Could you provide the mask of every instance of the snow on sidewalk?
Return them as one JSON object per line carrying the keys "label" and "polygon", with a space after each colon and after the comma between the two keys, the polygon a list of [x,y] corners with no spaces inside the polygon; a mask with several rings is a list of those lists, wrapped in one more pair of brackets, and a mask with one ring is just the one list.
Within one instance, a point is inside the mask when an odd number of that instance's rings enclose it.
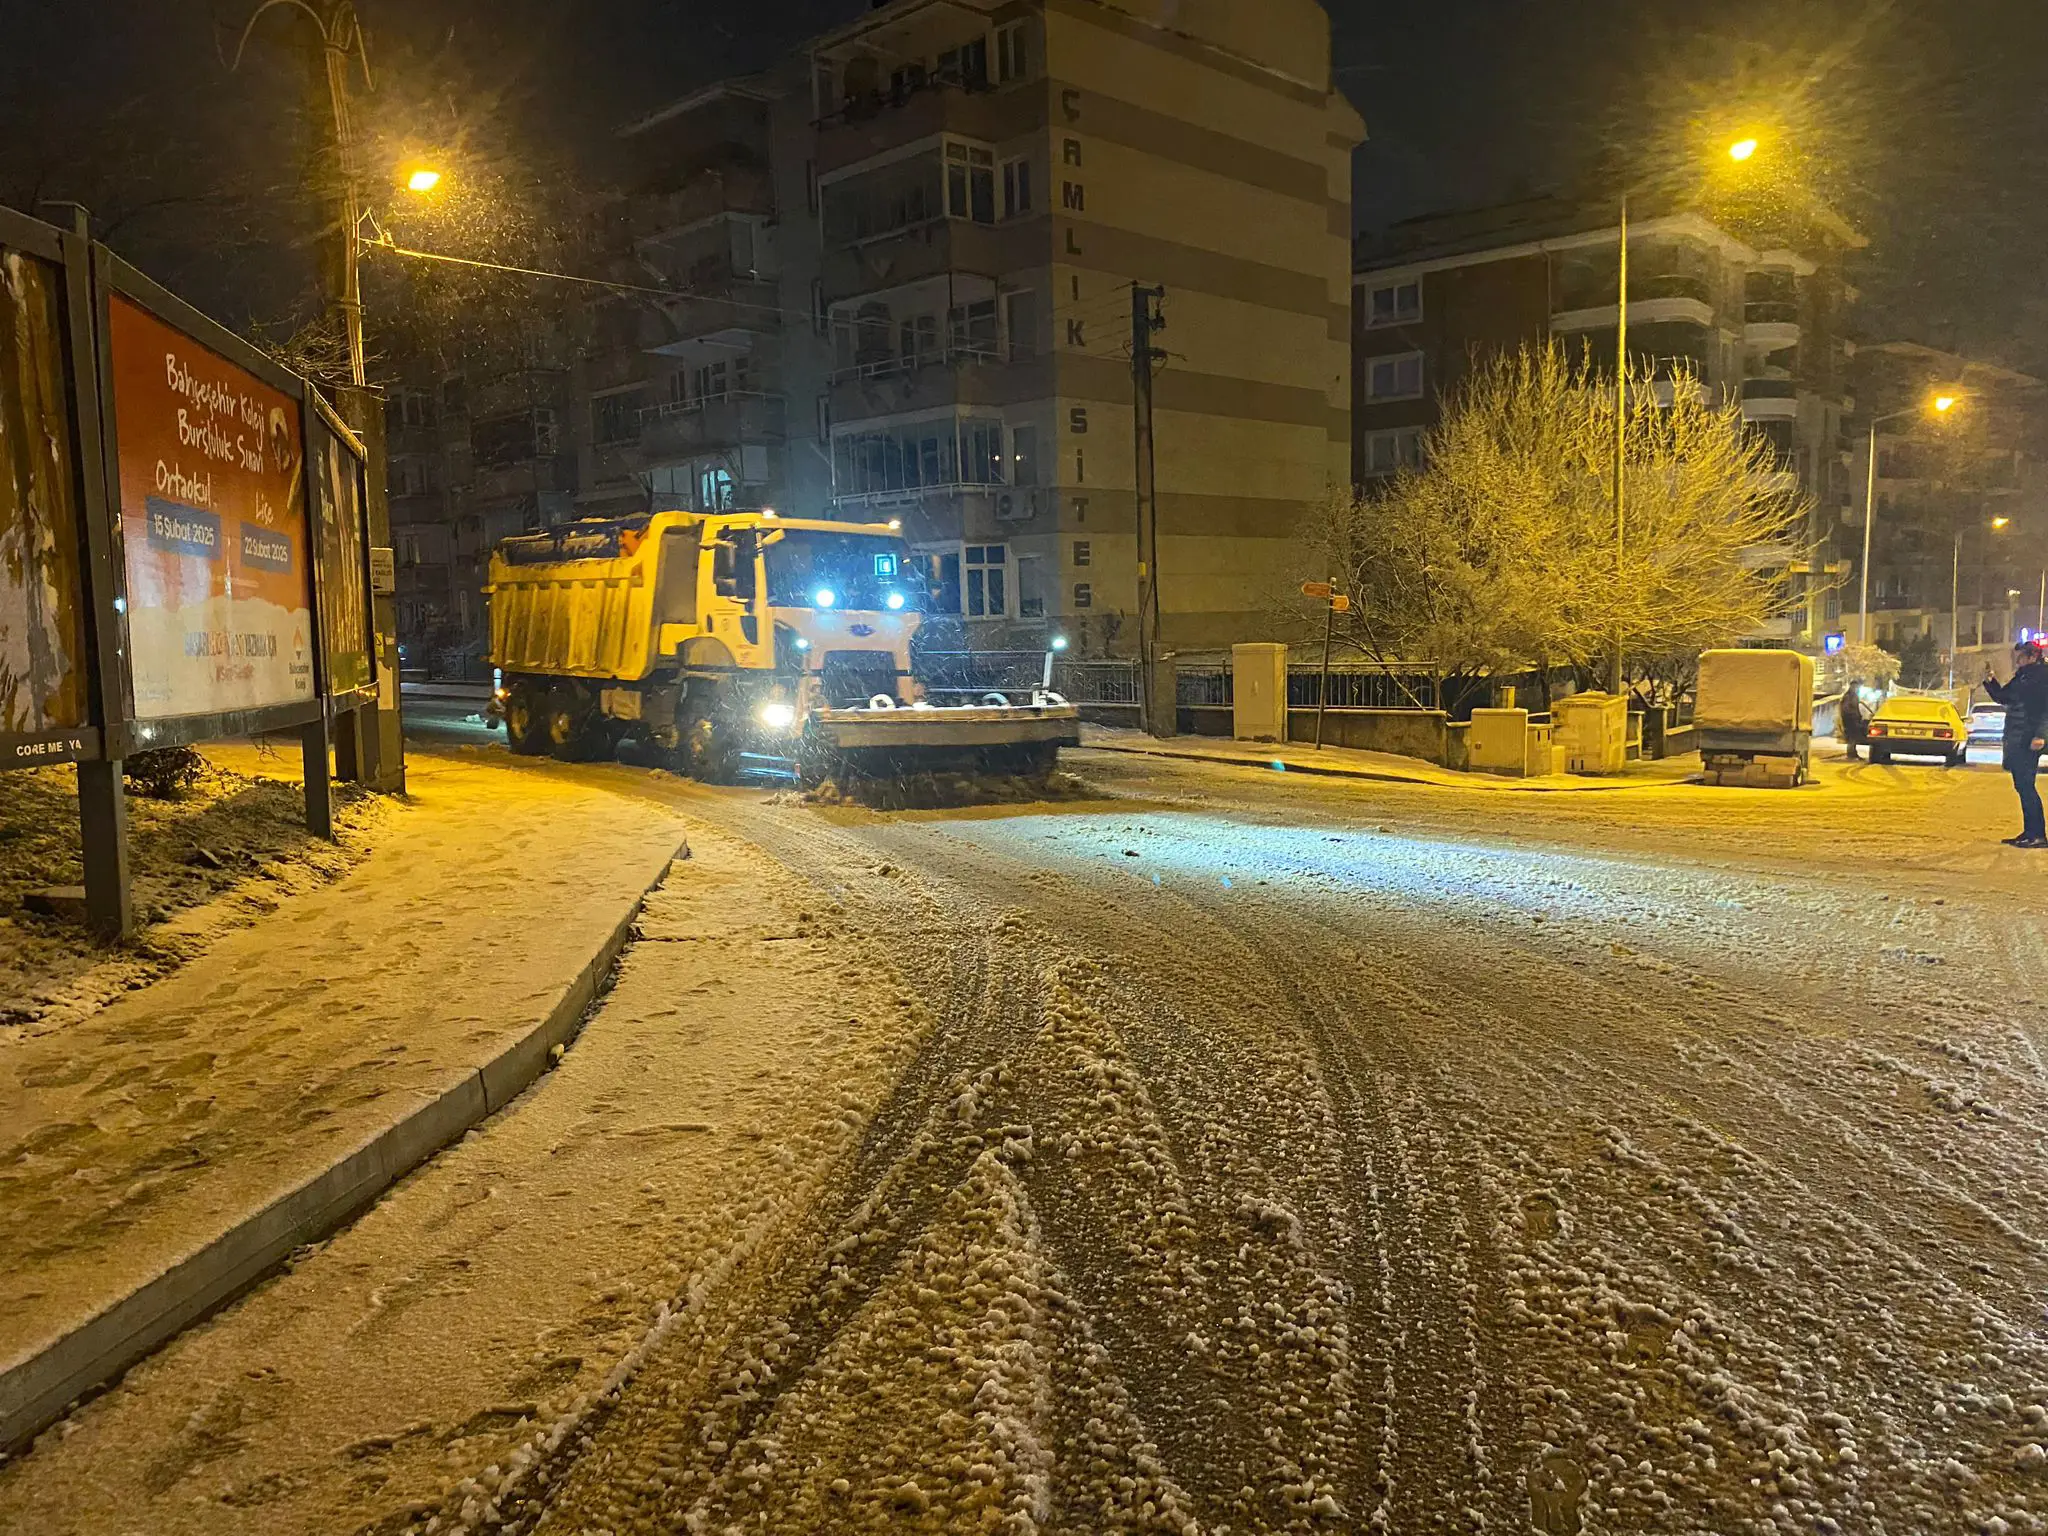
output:
{"label": "snow on sidewalk", "polygon": [[607,1379],[677,1307],[689,1329],[704,1327],[708,1294],[728,1312],[756,1294],[862,1140],[870,1116],[933,1022],[886,965],[888,944],[751,843],[692,827],[692,853],[648,899],[613,987],[567,1056],[506,1114],[494,1116],[285,1273],[158,1352],[0,1472],[0,1531],[56,1536],[259,1536],[415,1529],[459,1485],[496,1481],[526,1441],[588,1410]]}
{"label": "snow on sidewalk", "polygon": [[277,1197],[310,1179],[462,1080],[542,1022],[668,864],[685,831],[675,814],[540,774],[474,760],[418,756],[410,766],[411,799],[389,821],[377,850],[340,881],[287,900],[266,922],[227,935],[182,970],[72,1026],[0,1046],[0,1147],[0,1370],[32,1356]]}
{"label": "snow on sidewalk", "polygon": [[1632,764],[1624,774],[1608,777],[1557,775],[1518,779],[1455,771],[1415,758],[1375,751],[1329,746],[1318,749],[1301,743],[1277,744],[1240,742],[1226,738],[1190,736],[1156,739],[1135,730],[1085,725],[1082,732],[1083,747],[1114,752],[1167,757],[1321,775],[1452,788],[1531,793],[1592,792],[1663,787],[1684,783],[1698,776],[1698,763],[1690,757]]}

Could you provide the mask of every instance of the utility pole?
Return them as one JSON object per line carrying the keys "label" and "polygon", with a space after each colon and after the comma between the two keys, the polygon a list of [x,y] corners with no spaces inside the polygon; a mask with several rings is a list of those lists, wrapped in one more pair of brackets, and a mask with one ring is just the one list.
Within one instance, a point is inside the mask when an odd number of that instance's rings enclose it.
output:
{"label": "utility pole", "polygon": [[[263,0],[249,15],[228,70],[236,71],[259,19],[281,5],[298,11],[313,24],[315,46],[308,59],[306,120],[326,142],[322,146],[335,223],[335,238],[322,263],[322,276],[345,339],[350,384],[335,391],[337,411],[371,450],[365,507],[369,543],[387,549],[391,541],[381,401],[368,390],[360,275],[362,206],[347,77],[352,64],[360,63],[366,88],[373,88],[366,37],[353,0]],[[340,775],[394,793],[405,788],[394,598],[387,594],[371,594],[373,637],[380,677],[378,701],[334,718],[334,747]]]}
{"label": "utility pole", "polygon": [[1132,283],[1132,339],[1131,344],[1134,399],[1134,463],[1138,641],[1142,727],[1153,736],[1175,735],[1177,700],[1170,689],[1162,690],[1158,676],[1159,608],[1157,556],[1157,491],[1153,400],[1155,367],[1166,355],[1152,344],[1153,335],[1166,327],[1162,309],[1165,288]]}

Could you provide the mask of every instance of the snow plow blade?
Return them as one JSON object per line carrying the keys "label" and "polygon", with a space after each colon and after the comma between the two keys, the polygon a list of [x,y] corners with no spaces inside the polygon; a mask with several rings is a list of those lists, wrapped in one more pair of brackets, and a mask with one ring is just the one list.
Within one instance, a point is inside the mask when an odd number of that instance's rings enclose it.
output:
{"label": "snow plow blade", "polygon": [[1036,744],[1079,747],[1079,711],[1072,706],[992,707],[869,709],[826,709],[816,714],[814,728],[825,743],[838,750],[1003,747]]}
{"label": "snow plow blade", "polygon": [[1055,770],[1059,748],[1079,746],[1079,711],[1070,705],[1057,705],[821,710],[811,719],[809,735],[822,769],[848,768],[863,777],[880,778],[939,772],[994,773],[1041,777]]}

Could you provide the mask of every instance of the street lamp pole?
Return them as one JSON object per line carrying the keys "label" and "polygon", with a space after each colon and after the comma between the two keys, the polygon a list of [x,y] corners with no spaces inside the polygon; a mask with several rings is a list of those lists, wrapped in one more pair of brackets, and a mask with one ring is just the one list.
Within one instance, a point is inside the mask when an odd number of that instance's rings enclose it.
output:
{"label": "street lamp pole", "polygon": [[1626,567],[1625,556],[1626,503],[1625,498],[1625,457],[1627,438],[1627,313],[1629,300],[1628,285],[1628,191],[1621,195],[1618,246],[1618,290],[1615,398],[1615,454],[1612,482],[1614,511],[1616,572],[1616,613],[1615,644],[1610,673],[1610,693],[1621,695],[1624,684],[1624,628],[1621,617]]}
{"label": "street lamp pole", "polygon": [[[1878,428],[1888,422],[1914,415],[1916,410],[1908,408],[1873,417],[1868,430],[1864,523],[1861,560],[1859,564],[1859,643],[1869,643],[1868,609],[1869,579],[1874,519]],[[1944,415],[1955,406],[1959,397],[1952,395],[1939,395],[1930,402],[1937,415]]]}

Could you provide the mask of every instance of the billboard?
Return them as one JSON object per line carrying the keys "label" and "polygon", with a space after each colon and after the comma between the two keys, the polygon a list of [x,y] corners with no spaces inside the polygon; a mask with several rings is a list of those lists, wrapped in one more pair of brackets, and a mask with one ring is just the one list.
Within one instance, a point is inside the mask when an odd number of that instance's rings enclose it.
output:
{"label": "billboard", "polygon": [[314,699],[313,630],[301,404],[116,293],[109,297],[108,348],[134,718],[145,721],[302,703]]}
{"label": "billboard", "polygon": [[64,360],[64,319],[60,267],[15,249],[0,247],[0,743],[7,766],[74,759],[85,746],[78,732],[90,722],[80,510],[70,387]]}
{"label": "billboard", "polygon": [[326,692],[337,696],[370,686],[373,681],[369,596],[366,583],[365,495],[363,463],[323,421],[313,434],[309,476],[317,524],[320,625]]}

